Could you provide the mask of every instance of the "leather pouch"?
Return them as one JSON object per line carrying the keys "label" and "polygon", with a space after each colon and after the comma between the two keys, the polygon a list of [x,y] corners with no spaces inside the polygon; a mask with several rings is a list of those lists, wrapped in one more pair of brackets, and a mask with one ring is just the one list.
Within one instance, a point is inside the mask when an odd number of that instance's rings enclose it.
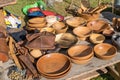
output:
{"label": "leather pouch", "polygon": [[47,50],[56,48],[55,47],[55,35],[53,33],[47,32],[42,32],[40,33],[36,33],[32,35],[27,35],[26,37],[28,41],[26,45],[27,48],[34,49]]}

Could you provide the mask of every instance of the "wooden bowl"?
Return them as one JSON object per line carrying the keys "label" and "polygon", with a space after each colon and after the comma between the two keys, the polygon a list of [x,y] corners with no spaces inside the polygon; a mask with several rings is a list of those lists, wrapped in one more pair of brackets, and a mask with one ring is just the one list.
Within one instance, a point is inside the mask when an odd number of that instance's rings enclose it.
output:
{"label": "wooden bowl", "polygon": [[87,45],[74,45],[76,46],[72,46],[72,47],[68,49],[68,54],[71,58],[79,60],[84,60],[89,58],[94,55],[93,51],[91,47]]}
{"label": "wooden bowl", "polygon": [[46,21],[42,23],[38,23],[36,24],[37,23],[32,24],[28,22],[27,25],[31,28],[42,28],[46,26]]}
{"label": "wooden bowl", "polygon": [[91,42],[95,44],[102,43],[103,43],[105,39],[104,35],[95,33],[91,34],[89,38]]}
{"label": "wooden bowl", "polygon": [[73,33],[79,37],[88,37],[91,33],[92,32],[90,28],[82,26],[78,27],[77,27],[73,29]]}
{"label": "wooden bowl", "polygon": [[66,22],[68,25],[74,28],[75,27],[77,27],[85,23],[87,21],[83,18],[79,17],[73,17],[68,19],[67,18]]}
{"label": "wooden bowl", "polygon": [[41,51],[38,49],[32,49],[34,50],[30,51],[30,53],[34,58],[38,58],[43,55]]}
{"label": "wooden bowl", "polygon": [[101,44],[97,44],[94,48],[95,54],[98,58],[103,59],[109,59],[113,58],[116,54],[117,50],[116,47],[112,46],[111,44],[105,43],[99,43]]}
{"label": "wooden bowl", "polygon": [[96,20],[88,22],[87,27],[89,27],[93,32],[100,33],[101,32],[108,27],[108,25],[106,21],[102,20]]}
{"label": "wooden bowl", "polygon": [[51,27],[46,27],[44,28],[43,28],[39,31],[41,32],[45,31],[53,33],[55,33],[55,29]]}
{"label": "wooden bowl", "polygon": [[69,26],[67,26],[62,22],[56,21],[58,22],[55,22],[52,26],[55,30],[57,34],[60,33],[65,33],[67,31],[68,27]]}
{"label": "wooden bowl", "polygon": [[50,76],[42,74],[41,75],[49,79],[56,79],[61,78],[67,75],[69,72],[71,68],[71,65],[66,72],[62,74],[55,76]]}
{"label": "wooden bowl", "polygon": [[0,52],[0,61],[7,62],[9,59],[8,55],[5,53]]}
{"label": "wooden bowl", "polygon": [[27,21],[31,24],[39,24],[45,22],[45,18],[43,17],[34,17],[36,18],[32,18]]}
{"label": "wooden bowl", "polygon": [[114,33],[114,28],[113,30],[112,26],[107,27],[103,32],[102,31],[103,35],[108,36],[112,36]]}
{"label": "wooden bowl", "polygon": [[45,55],[40,58],[37,62],[37,68],[40,73],[48,76],[55,76],[60,75],[64,73],[70,68],[71,64],[71,63],[68,57],[63,54],[59,53],[52,53]]}
{"label": "wooden bowl", "polygon": [[93,57],[92,55],[91,57],[90,57],[87,59],[80,60],[76,59],[70,58],[73,63],[78,64],[85,64],[89,62]]}
{"label": "wooden bowl", "polygon": [[78,40],[73,34],[69,33],[59,33],[61,34],[57,34],[55,40],[56,44],[58,44],[60,48],[68,48],[76,43]]}

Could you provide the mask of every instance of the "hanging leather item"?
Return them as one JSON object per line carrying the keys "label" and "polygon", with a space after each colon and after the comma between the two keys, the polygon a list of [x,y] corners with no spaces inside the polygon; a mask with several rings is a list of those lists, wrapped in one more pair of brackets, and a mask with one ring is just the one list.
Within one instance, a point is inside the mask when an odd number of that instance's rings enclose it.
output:
{"label": "hanging leather item", "polygon": [[26,44],[26,47],[30,49],[34,49],[47,50],[54,49],[55,47],[55,35],[53,33],[47,32],[42,32],[40,33],[31,34],[30,36],[30,34],[26,36],[27,40],[28,40]]}
{"label": "hanging leather item", "polygon": [[8,56],[9,48],[6,41],[6,37],[5,37],[4,33],[0,32],[0,61],[6,62],[7,60],[8,62],[9,57]]}
{"label": "hanging leather item", "polygon": [[36,69],[33,65],[29,58],[27,57],[29,56],[21,55],[20,54],[19,58],[25,65],[32,73],[34,76],[34,77],[38,77],[38,74]]}

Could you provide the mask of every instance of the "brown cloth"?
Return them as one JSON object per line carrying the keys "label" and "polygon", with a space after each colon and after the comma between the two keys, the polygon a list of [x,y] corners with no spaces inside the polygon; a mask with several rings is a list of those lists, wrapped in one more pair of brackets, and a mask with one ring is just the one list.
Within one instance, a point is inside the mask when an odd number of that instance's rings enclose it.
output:
{"label": "brown cloth", "polygon": [[47,50],[54,49],[55,47],[55,35],[53,33],[49,32],[40,32],[42,33],[28,34],[26,37],[27,41],[28,40],[25,46],[30,49],[34,49]]}

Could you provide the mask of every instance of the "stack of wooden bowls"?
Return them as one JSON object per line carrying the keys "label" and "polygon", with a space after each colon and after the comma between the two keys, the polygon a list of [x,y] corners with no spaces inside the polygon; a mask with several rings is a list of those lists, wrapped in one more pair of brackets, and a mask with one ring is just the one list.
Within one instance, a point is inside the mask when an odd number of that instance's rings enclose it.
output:
{"label": "stack of wooden bowls", "polygon": [[68,73],[71,68],[71,62],[69,58],[68,57],[61,53],[51,53],[46,55],[45,55],[40,58],[39,59],[37,62],[37,68],[38,70],[41,74],[42,75],[47,78],[54,79],[59,78],[64,76]]}
{"label": "stack of wooden bowls", "polygon": [[99,58],[102,59],[106,60],[109,59],[113,58],[116,54],[117,53],[117,49],[113,46],[111,44],[105,43],[99,43],[101,44],[97,44],[94,48],[95,55]]}
{"label": "stack of wooden bowls", "polygon": [[90,46],[86,45],[76,45],[68,49],[68,54],[72,62],[78,64],[84,64],[91,60],[93,58],[94,54],[93,50]]}
{"label": "stack of wooden bowls", "polygon": [[44,17],[35,17],[30,19],[29,19],[27,23],[27,29],[29,30],[33,30],[37,29],[40,30],[46,26],[46,21]]}

